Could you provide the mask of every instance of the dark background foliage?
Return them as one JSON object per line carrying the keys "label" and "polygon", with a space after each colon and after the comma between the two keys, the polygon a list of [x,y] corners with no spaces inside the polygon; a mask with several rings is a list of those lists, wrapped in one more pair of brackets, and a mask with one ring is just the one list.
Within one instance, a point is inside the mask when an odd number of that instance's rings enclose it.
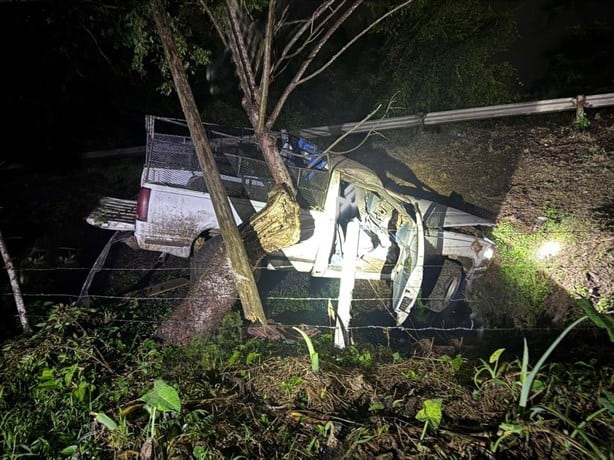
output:
{"label": "dark background foliage", "polygon": [[[289,102],[279,124],[292,128],[359,120],[379,103],[386,104],[394,94],[398,115],[548,97],[611,91],[614,87],[612,61],[612,10],[606,2],[477,0],[459,2],[447,0],[415,0],[411,6],[360,41],[324,75],[299,89]],[[4,62],[4,160],[43,161],[46,165],[69,164],[77,152],[142,144],[142,114],[181,115],[175,96],[162,94],[159,89],[170,90],[158,69],[155,39],[142,1],[4,2],[0,5],[0,25]],[[223,49],[211,39],[211,26],[189,6],[170,6],[177,18],[175,28],[191,66],[190,71],[196,97],[207,121],[243,123],[233,71]],[[338,46],[372,15],[386,3],[373,1],[333,41]],[[216,81],[206,81],[205,65],[209,59],[218,67]],[[285,82],[281,76],[272,92]]]}

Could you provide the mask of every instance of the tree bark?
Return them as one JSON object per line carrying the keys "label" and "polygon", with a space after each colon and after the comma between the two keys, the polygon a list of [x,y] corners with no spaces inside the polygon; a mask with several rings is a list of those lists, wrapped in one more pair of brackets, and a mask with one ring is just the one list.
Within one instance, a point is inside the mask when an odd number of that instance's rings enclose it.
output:
{"label": "tree bark", "polygon": [[169,65],[175,86],[190,132],[207,187],[209,191],[216,216],[220,226],[220,230],[231,264],[226,273],[232,273],[241,301],[245,317],[252,321],[257,321],[266,326],[266,320],[254,278],[244,246],[234,220],[225,190],[221,182],[220,175],[211,150],[183,64],[179,56],[168,20],[164,9],[160,0],[151,0],[151,4],[158,34],[162,42],[166,59]]}
{"label": "tree bark", "polygon": [[289,172],[279,152],[275,138],[269,131],[265,130],[264,132],[256,132],[255,136],[262,150],[264,158],[276,184],[283,184],[292,192],[293,196],[296,196],[297,191]]}
{"label": "tree bark", "polygon": [[16,272],[9,254],[7,246],[6,247],[1,231],[0,233],[0,250],[9,278],[20,321],[23,331],[27,334],[31,333],[31,329],[28,320],[25,306],[18,281]]}
{"label": "tree bark", "polygon": [[[192,285],[185,300],[175,309],[170,317],[157,330],[155,335],[166,343],[185,344],[194,338],[210,335],[220,328],[224,315],[232,309],[237,299],[237,289],[228,275],[231,268],[230,260],[225,246],[219,236],[206,241],[200,259],[204,261],[204,269],[197,282]],[[251,265],[255,267],[266,254],[295,243],[299,240],[300,234],[299,206],[288,191],[282,186],[276,186],[270,195],[268,204],[263,210],[251,217],[247,223],[241,227],[241,234]]]}

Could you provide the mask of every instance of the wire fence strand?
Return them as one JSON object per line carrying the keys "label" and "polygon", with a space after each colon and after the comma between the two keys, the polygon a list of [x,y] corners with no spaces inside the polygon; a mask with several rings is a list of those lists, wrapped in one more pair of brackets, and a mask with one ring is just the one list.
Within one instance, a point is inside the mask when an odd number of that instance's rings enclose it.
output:
{"label": "wire fence strand", "polygon": [[[455,332],[466,332],[481,333],[485,332],[494,333],[508,333],[515,332],[520,336],[525,332],[541,332],[556,333],[563,330],[563,328],[547,327],[529,327],[521,329],[513,327],[499,327],[493,328],[477,326],[456,326],[452,327],[430,326],[416,327],[385,325],[350,325],[347,330],[372,330],[385,332],[390,331],[395,331],[411,333],[440,332],[446,333]],[[179,324],[207,323],[209,321],[195,319],[193,320],[184,320],[175,318],[155,319],[132,319],[106,318],[105,323],[132,324],[144,324],[155,325],[165,322],[169,322]],[[332,332],[336,329],[334,325],[316,324],[309,324],[304,322],[295,324],[287,323],[281,324],[275,323],[276,326],[289,329],[295,327],[302,328],[307,327],[325,332]],[[239,329],[246,330],[254,326],[252,325],[235,325],[231,326],[220,326],[219,330],[234,330]],[[577,332],[583,332],[595,331],[596,327],[576,328]],[[48,318],[43,315],[29,315],[31,319],[44,320]],[[17,319],[17,315],[11,315],[10,317]]]}
{"label": "wire fence strand", "polygon": [[[149,296],[127,295],[90,294],[88,297],[93,300],[104,300],[128,302],[135,301],[139,302],[148,301],[152,302],[167,301],[206,300],[207,296],[199,295],[198,297],[184,296]],[[290,296],[263,296],[262,299],[264,303],[277,301],[302,303],[309,302],[319,302],[325,305],[330,301],[336,302],[339,298],[332,296],[300,297]],[[23,297],[38,298],[47,298],[54,299],[63,298],[77,300],[80,296],[74,293],[22,293]],[[375,297],[353,297],[353,303],[379,303],[388,305],[392,303],[393,297],[377,296]],[[479,300],[463,298],[454,300],[461,301],[469,305],[473,304],[489,302],[493,304],[500,302],[500,297],[493,297],[481,296]],[[430,300],[444,300],[444,298],[436,297],[418,297],[417,300],[423,302]],[[12,293],[6,292],[2,292],[0,296],[7,297],[12,297]],[[241,299],[236,296],[231,299],[237,302]]]}

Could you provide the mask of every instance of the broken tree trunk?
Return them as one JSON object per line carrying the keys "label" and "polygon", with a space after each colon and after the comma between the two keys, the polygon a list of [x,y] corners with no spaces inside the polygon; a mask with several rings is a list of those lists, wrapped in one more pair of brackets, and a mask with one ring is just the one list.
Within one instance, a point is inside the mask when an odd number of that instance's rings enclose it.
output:
{"label": "broken tree trunk", "polygon": [[[233,279],[230,261],[224,244],[219,236],[211,239],[205,243],[200,259],[206,261],[199,279],[190,288],[187,296],[171,315],[157,330],[155,335],[166,343],[184,344],[193,338],[210,335],[220,327],[223,316],[232,309],[237,299],[237,292]],[[291,245],[299,241],[300,233],[299,206],[285,187],[277,185],[270,194],[267,206],[248,220],[240,229],[251,266],[255,267],[266,254]]]}
{"label": "broken tree trunk", "polygon": [[196,154],[203,173],[226,249],[231,261],[231,269],[227,271],[227,276],[234,276],[234,281],[241,299],[245,317],[250,320],[266,325],[266,320],[256,285],[246,252],[235,224],[234,218],[229,204],[227,195],[223,186],[191,88],[188,81],[184,65],[180,57],[169,21],[161,0],[151,0],[150,2],[158,34],[161,40],[165,56],[168,63],[178,97],[185,116],[194,145]]}

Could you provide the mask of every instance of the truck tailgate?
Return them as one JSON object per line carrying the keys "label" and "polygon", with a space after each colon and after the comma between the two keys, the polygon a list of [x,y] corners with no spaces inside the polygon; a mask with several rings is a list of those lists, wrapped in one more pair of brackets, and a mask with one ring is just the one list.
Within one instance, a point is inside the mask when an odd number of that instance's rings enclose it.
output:
{"label": "truck tailgate", "polygon": [[86,219],[88,224],[105,229],[127,231],[135,231],[136,210],[137,202],[134,200],[128,200],[109,197],[103,197],[99,202],[98,206],[94,209]]}

